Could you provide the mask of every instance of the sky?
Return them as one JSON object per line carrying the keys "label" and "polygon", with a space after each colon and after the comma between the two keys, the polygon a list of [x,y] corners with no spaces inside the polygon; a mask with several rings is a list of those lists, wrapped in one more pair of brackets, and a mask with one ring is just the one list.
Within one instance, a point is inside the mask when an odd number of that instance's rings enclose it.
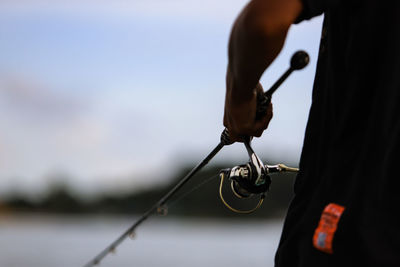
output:
{"label": "sky", "polygon": [[[0,194],[16,191],[39,192],[50,183],[64,181],[83,193],[141,188],[164,181],[182,164],[199,162],[217,145],[222,129],[225,73],[227,62],[227,43],[233,21],[247,1],[241,0],[137,0],[133,1],[55,0],[22,0],[18,1],[2,0],[0,7]],[[253,148],[263,158],[272,158],[278,161],[295,163],[299,161],[310,102],[322,21],[322,16],[291,27],[284,48],[279,56],[264,74],[261,81],[266,90],[288,68],[291,55],[300,48],[310,53],[311,63],[306,69],[294,73],[274,95],[274,117],[265,135],[253,141]],[[216,161],[236,161],[241,165],[248,159],[243,145],[235,144],[226,148],[216,157]]]}

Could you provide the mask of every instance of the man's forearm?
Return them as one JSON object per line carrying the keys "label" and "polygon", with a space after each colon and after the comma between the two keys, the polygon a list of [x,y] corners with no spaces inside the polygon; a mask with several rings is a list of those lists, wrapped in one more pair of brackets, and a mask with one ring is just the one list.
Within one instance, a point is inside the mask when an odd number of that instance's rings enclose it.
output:
{"label": "man's forearm", "polygon": [[276,57],[282,48],[289,28],[299,15],[302,9],[302,0],[252,0],[243,10],[238,17],[233,26],[229,42],[229,59],[226,80],[226,91],[224,117],[224,125],[229,130],[230,136],[232,141],[243,141],[243,136],[261,136],[262,132],[267,128],[273,114],[272,104],[269,105],[266,112],[262,118],[256,120],[257,100],[257,93],[263,92],[263,88],[259,82],[261,76],[265,70]]}
{"label": "man's forearm", "polygon": [[300,0],[253,0],[245,7],[235,22],[231,34],[229,44],[229,60],[227,72],[227,93],[233,102],[244,101],[253,97],[255,89],[261,76],[265,70],[277,56],[282,48],[286,37],[287,32],[290,26],[301,12],[302,6]]}

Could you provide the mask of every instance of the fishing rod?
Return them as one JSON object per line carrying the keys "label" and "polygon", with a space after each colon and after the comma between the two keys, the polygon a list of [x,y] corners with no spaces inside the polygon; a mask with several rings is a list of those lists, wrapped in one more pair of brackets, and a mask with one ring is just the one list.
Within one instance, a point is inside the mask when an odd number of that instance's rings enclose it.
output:
{"label": "fishing rod", "polygon": [[[251,146],[251,137],[245,137],[244,143],[250,159],[247,164],[236,166],[230,169],[225,169],[220,172],[221,181],[219,191],[220,198],[224,205],[231,210],[238,213],[251,213],[260,207],[263,201],[271,183],[271,179],[269,174],[288,171],[294,173],[297,169],[288,167],[282,164],[274,165],[264,165],[260,158],[256,154]],[[135,229],[156,212],[162,212],[165,208],[166,204],[176,192],[180,189],[213,158],[223,147],[235,143],[230,139],[228,129],[225,128],[221,134],[220,141],[216,147],[196,166],[169,191],[149,209],[132,225],[114,241],[91,260],[83,267],[91,267],[98,264],[110,253],[115,252],[116,248],[129,236],[134,235]],[[257,96],[257,104],[256,119],[262,118],[265,114],[273,94],[277,89],[289,76],[293,71],[303,69],[309,62],[309,55],[304,51],[300,50],[292,55],[289,69],[264,93]],[[226,177],[231,181],[231,188],[235,196],[239,198],[247,198],[256,195],[260,195],[260,200],[256,207],[250,210],[245,211],[236,209],[227,203],[222,194],[223,183]]]}

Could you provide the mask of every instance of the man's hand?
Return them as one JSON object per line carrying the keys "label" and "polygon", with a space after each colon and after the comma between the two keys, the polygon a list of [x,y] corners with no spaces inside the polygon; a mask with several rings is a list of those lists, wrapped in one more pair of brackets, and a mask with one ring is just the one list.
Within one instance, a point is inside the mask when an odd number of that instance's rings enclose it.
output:
{"label": "man's hand", "polygon": [[257,94],[261,94],[264,93],[263,88],[259,82],[249,99],[239,98],[234,95],[233,91],[229,87],[233,85],[229,80],[229,74],[227,80],[227,92],[225,102],[224,121],[224,125],[228,130],[231,141],[243,141],[243,136],[253,136],[260,137],[265,129],[266,129],[273,115],[272,104],[270,103],[264,116],[260,119],[256,121],[257,99]]}

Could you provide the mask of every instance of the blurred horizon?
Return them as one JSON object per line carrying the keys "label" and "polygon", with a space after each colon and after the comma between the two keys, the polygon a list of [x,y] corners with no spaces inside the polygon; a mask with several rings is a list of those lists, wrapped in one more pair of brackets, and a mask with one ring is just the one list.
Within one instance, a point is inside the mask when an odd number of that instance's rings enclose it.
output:
{"label": "blurred horizon", "polygon": [[[3,129],[0,133],[0,196],[15,191],[33,195],[42,193],[50,184],[61,182],[71,186],[82,194],[143,188],[162,183],[181,166],[198,163],[218,143],[222,125],[225,73],[227,61],[227,44],[232,23],[247,1],[240,0],[202,1],[187,0],[107,1],[43,1],[0,1],[0,123]],[[264,136],[254,141],[254,149],[262,158],[294,164],[298,162],[307,118],[318,51],[322,17],[291,27],[284,50],[266,72],[261,81],[266,90],[287,69],[291,55],[298,49],[306,50],[311,55],[311,64],[305,70],[292,75],[274,96],[274,118]],[[215,162],[235,162],[240,165],[248,160],[245,150],[240,143],[225,148],[216,158]]]}

